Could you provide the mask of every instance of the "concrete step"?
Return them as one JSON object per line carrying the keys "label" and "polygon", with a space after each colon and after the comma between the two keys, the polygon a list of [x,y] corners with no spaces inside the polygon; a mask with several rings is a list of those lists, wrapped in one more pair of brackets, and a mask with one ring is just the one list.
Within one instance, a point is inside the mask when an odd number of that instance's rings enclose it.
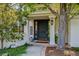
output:
{"label": "concrete step", "polygon": [[50,46],[49,43],[41,43],[31,42],[28,44],[33,45],[39,45],[46,46]]}

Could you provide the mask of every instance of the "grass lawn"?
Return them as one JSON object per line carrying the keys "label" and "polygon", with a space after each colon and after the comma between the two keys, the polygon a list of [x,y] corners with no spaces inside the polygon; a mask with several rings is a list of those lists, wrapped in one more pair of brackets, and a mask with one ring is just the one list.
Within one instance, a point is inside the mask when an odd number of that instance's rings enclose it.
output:
{"label": "grass lawn", "polygon": [[18,48],[14,48],[2,49],[0,51],[0,56],[4,54],[8,54],[8,56],[18,56],[22,54],[23,52],[24,54],[26,50],[28,45],[26,43],[25,45],[17,47]]}

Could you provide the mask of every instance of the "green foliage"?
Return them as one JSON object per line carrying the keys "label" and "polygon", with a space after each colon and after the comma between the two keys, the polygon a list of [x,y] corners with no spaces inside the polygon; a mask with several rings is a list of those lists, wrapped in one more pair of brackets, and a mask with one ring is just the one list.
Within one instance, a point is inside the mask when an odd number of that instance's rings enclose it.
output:
{"label": "green foliage", "polygon": [[13,30],[13,25],[15,24],[17,20],[16,9],[14,9],[9,5],[11,4],[0,4],[0,38],[7,39],[11,39],[11,33],[13,33],[12,28]]}
{"label": "green foliage", "polygon": [[17,3],[12,4],[8,3],[9,4],[6,3],[2,3],[4,4],[0,4],[0,39],[3,40],[12,41],[17,39],[21,39],[24,35],[22,31],[24,31],[22,29],[24,25],[26,25],[27,16],[32,12],[34,11],[33,6],[33,4],[19,4],[21,3],[17,4]]}
{"label": "green foliage", "polygon": [[9,55],[7,56],[18,56],[24,53],[26,53],[27,45],[26,43],[25,45],[17,47],[18,48],[12,48],[4,49],[0,50],[0,55],[2,55],[6,53]]}
{"label": "green foliage", "polygon": [[67,12],[68,18],[68,20],[70,20],[79,14],[79,4],[76,3],[72,4],[74,3],[70,4],[72,3],[66,5],[69,7],[67,8],[68,14]]}
{"label": "green foliage", "polygon": [[21,27],[21,25],[25,25],[26,24],[26,20],[29,14],[33,12],[35,10],[34,5],[35,4],[29,3],[30,4],[26,3],[22,3],[18,4],[15,5],[19,5],[17,6],[19,7],[17,13],[20,25]]}
{"label": "green foliage", "polygon": [[72,49],[75,51],[79,52],[79,47],[73,47]]}
{"label": "green foliage", "polygon": [[58,37],[56,33],[55,35],[55,41],[56,45],[58,41]]}

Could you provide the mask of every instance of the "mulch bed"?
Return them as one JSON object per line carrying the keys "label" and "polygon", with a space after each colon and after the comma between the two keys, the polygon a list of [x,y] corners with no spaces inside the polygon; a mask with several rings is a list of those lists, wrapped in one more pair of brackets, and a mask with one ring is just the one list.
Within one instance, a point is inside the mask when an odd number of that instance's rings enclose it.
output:
{"label": "mulch bed", "polygon": [[[64,56],[64,52],[61,50],[51,47],[47,47],[45,52],[45,56]],[[75,52],[77,57],[78,55],[79,57],[79,52]]]}
{"label": "mulch bed", "polygon": [[64,54],[62,53],[64,52],[55,48],[49,47],[47,47],[45,53],[46,56],[63,56]]}
{"label": "mulch bed", "polygon": [[76,56],[79,56],[79,52],[76,52]]}

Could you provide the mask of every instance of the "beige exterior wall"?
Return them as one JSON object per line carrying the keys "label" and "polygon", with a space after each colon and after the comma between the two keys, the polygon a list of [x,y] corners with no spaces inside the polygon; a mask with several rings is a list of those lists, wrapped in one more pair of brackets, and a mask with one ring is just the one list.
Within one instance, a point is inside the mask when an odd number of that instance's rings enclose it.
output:
{"label": "beige exterior wall", "polygon": [[[3,43],[3,47],[6,48],[12,47],[13,48],[20,46],[25,44],[27,40],[27,37],[26,40],[16,40],[15,42],[5,41]],[[1,41],[0,43],[0,50],[1,48]]]}
{"label": "beige exterior wall", "polygon": [[70,36],[69,42],[72,48],[73,47],[79,47],[79,15],[77,16],[72,19],[71,18],[70,25],[70,30],[69,28],[70,32],[68,33],[70,33],[69,37]]}

